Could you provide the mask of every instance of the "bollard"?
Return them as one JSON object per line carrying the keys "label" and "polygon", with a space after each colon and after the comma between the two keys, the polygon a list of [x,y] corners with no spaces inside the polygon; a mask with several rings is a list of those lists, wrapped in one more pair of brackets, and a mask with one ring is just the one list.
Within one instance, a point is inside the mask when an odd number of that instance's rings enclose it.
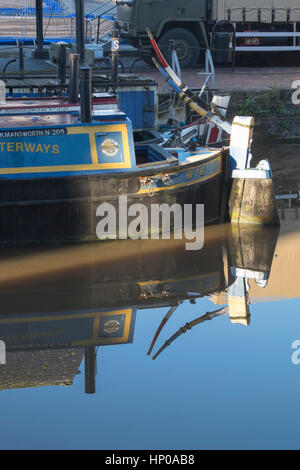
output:
{"label": "bollard", "polygon": [[261,161],[256,168],[237,169],[233,170],[232,175],[233,180],[229,202],[229,213],[232,224],[253,224],[262,225],[279,226],[280,224],[276,203],[272,178],[272,175],[268,161]]}

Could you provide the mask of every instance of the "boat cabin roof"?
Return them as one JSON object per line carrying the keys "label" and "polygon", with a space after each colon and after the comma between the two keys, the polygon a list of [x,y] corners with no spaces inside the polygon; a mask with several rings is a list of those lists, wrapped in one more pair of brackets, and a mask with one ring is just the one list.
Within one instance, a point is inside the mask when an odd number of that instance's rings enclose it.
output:
{"label": "boat cabin roof", "polygon": [[[52,127],[70,125],[81,125],[80,117],[80,113],[75,111],[75,112],[58,113],[58,114],[53,113],[49,114],[34,114],[26,115],[22,114],[14,115],[0,115],[0,130],[3,129],[14,128],[15,131],[19,128],[31,127],[50,126]],[[98,110],[93,113],[93,123],[99,121],[107,122],[105,121],[114,122],[124,121],[126,117],[126,114],[120,111],[108,110]]]}
{"label": "boat cabin roof", "polygon": [[[1,104],[1,108],[7,108],[24,107],[22,106],[31,107],[35,107],[48,106],[46,107],[55,106],[69,106],[72,104],[68,102],[68,97],[64,96],[49,97],[45,96],[46,97],[38,97],[34,98],[30,97],[26,97],[16,98],[8,97],[5,102]],[[116,95],[106,93],[93,93],[93,103],[99,105],[103,104],[105,105],[110,104],[114,104],[118,101]],[[81,99],[79,99],[77,104],[79,105]]]}
{"label": "boat cabin roof", "polygon": [[[9,98],[4,102],[0,102],[0,115],[21,114],[29,114],[34,113],[38,114],[57,113],[62,113],[80,110],[80,98],[77,103],[69,103],[68,98],[64,96],[58,97],[20,98]],[[118,111],[119,109],[118,101],[116,96],[106,93],[97,93],[93,95],[93,111],[105,110],[113,112]]]}

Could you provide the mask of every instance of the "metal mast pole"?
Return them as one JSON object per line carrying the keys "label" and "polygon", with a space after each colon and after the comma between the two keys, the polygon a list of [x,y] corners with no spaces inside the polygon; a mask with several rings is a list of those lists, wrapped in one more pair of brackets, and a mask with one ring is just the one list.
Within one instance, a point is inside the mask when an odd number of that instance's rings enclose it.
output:
{"label": "metal mast pole", "polygon": [[76,12],[76,38],[77,52],[80,56],[80,62],[82,65],[85,61],[85,47],[84,14],[84,1],[82,0],[75,0]]}
{"label": "metal mast pole", "polygon": [[48,59],[49,57],[49,53],[47,49],[44,49],[43,26],[43,0],[35,0],[36,12],[36,31],[37,47],[34,51],[33,53],[33,57],[37,59]]}

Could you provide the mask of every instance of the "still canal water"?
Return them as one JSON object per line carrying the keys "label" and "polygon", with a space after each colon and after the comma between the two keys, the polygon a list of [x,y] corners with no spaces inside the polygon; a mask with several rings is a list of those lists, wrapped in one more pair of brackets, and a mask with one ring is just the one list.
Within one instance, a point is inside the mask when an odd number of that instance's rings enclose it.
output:
{"label": "still canal water", "polygon": [[[0,448],[5,449],[203,449],[300,448],[299,422],[300,364],[299,289],[300,267],[300,208],[280,209],[282,220],[281,230],[234,229],[228,225],[206,228],[203,250],[187,253],[181,240],[111,242],[98,244],[35,250],[6,250],[1,253],[0,288],[0,338],[6,345],[0,352],[0,379]],[[98,365],[94,375],[94,356]]]}

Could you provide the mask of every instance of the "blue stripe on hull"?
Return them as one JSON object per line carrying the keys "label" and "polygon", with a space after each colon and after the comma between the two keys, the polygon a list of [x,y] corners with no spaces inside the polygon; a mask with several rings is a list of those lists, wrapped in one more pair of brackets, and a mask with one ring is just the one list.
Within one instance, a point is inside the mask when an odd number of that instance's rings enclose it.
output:
{"label": "blue stripe on hull", "polygon": [[113,124],[64,126],[23,129],[5,129],[0,132],[0,155],[1,159],[0,178],[18,179],[23,178],[59,177],[64,176],[115,173],[127,172],[136,170],[134,146],[130,120],[125,122],[118,122]]}

